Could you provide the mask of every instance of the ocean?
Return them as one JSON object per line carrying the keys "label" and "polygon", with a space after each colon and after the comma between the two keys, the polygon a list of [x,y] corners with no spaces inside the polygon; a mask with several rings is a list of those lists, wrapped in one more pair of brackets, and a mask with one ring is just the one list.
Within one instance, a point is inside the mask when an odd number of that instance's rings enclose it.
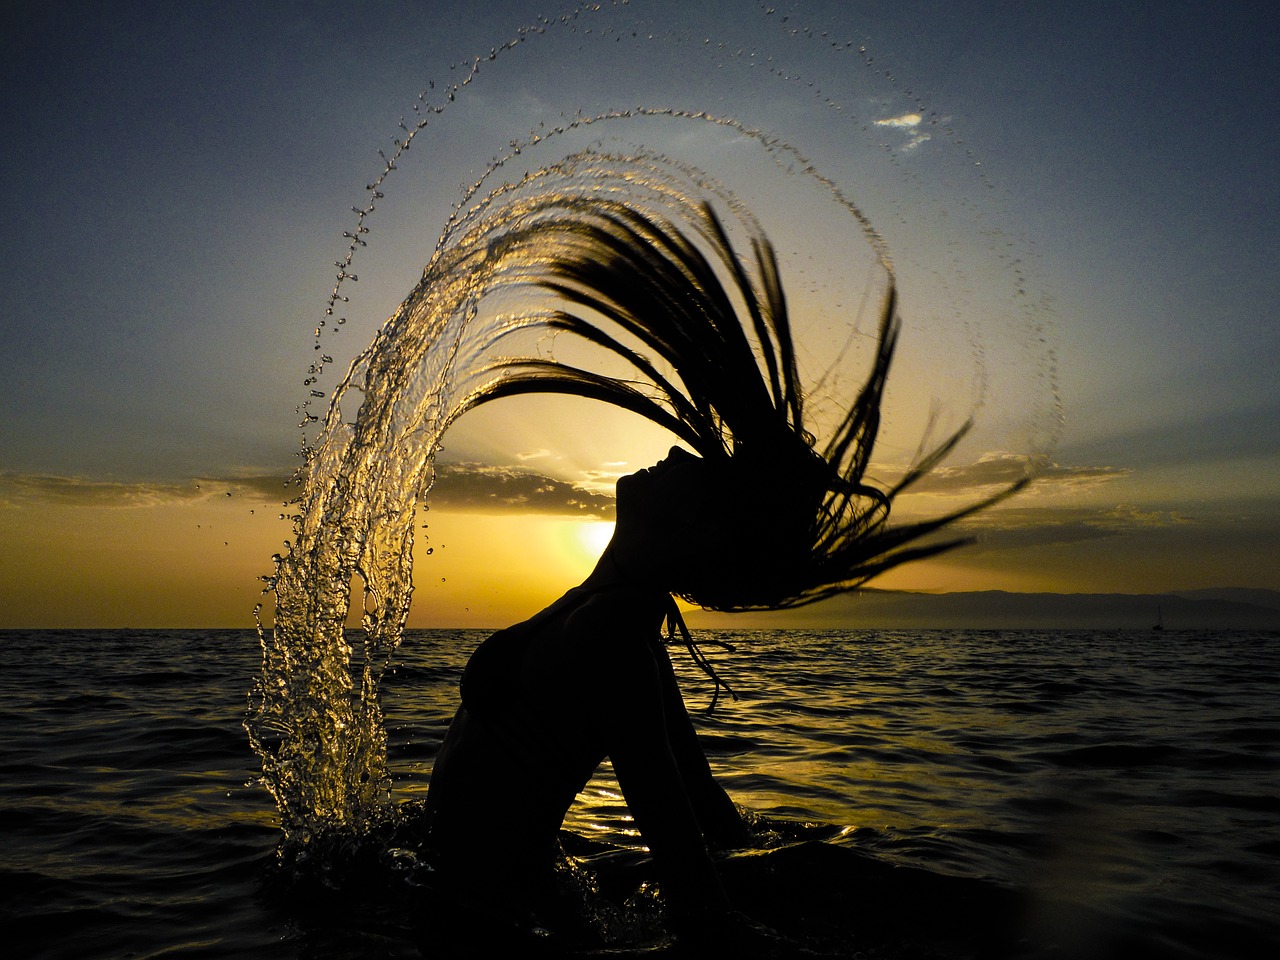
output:
{"label": "ocean", "polygon": [[[735,649],[704,648],[739,697],[706,714],[711,688],[678,648],[671,651],[714,770],[734,799],[754,815],[762,853],[734,855],[723,864],[727,884],[749,912],[823,956],[969,956],[1234,958],[1276,956],[1280,933],[1280,633],[949,631],[886,632],[702,631],[701,640],[729,640]],[[93,630],[0,632],[0,951],[23,960],[186,957],[325,959],[449,956],[392,876],[412,866],[412,853],[383,844],[383,879],[297,881],[276,864],[279,823],[241,724],[261,654],[254,631]],[[384,685],[394,802],[411,805],[426,795],[434,753],[456,704],[456,680],[481,631],[409,631]],[[600,890],[638,882],[622,909],[653,910],[643,850],[606,763],[565,820],[567,850]],[[660,937],[559,951],[566,954],[677,955]]]}

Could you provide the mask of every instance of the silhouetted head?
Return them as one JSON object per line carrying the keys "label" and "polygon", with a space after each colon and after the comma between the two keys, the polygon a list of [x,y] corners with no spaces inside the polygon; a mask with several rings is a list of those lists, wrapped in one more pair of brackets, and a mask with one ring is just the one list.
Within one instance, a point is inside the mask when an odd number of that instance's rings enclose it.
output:
{"label": "silhouetted head", "polygon": [[752,462],[746,457],[705,459],[673,446],[667,457],[653,466],[620,478],[617,485],[617,530],[615,544],[629,570],[690,602],[711,609],[769,608],[790,598],[812,572],[815,520],[825,493],[820,462],[815,454],[807,458],[809,469],[779,473],[774,462]]}

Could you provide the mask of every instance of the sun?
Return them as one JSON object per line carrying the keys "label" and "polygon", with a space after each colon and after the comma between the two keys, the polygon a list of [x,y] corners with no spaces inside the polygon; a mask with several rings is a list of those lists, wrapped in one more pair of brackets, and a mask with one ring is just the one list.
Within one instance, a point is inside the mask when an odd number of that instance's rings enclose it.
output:
{"label": "sun", "polygon": [[586,555],[593,561],[601,555],[612,537],[615,525],[613,521],[588,521],[577,524],[575,532],[579,546]]}

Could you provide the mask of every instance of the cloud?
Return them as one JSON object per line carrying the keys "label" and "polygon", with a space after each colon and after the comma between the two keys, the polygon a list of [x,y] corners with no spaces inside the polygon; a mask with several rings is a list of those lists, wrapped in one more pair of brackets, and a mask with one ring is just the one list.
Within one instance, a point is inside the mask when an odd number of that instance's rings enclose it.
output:
{"label": "cloud", "polygon": [[83,507],[143,507],[178,501],[192,501],[204,495],[194,483],[124,482],[94,480],[85,478],[34,474],[0,474],[0,504],[10,507],[38,503]]}
{"label": "cloud", "polygon": [[[911,495],[897,514],[899,520],[917,519],[993,496],[1030,473],[1034,478],[1028,492],[960,521],[952,528],[955,533],[977,536],[984,552],[1040,546],[1061,545],[1114,538],[1200,522],[1177,511],[1144,507],[1124,502],[1102,505],[1080,504],[1080,493],[1094,493],[1105,485],[1131,476],[1130,469],[1108,466],[1072,466],[996,451],[968,464],[939,467],[908,489]],[[946,506],[928,505],[933,500],[946,500]]]}
{"label": "cloud", "polygon": [[276,474],[245,474],[245,475],[222,478],[198,478],[194,481],[202,490],[209,489],[227,496],[240,496],[261,501],[277,503],[295,498],[301,488],[290,478],[286,478]]}
{"label": "cloud", "polygon": [[922,115],[914,113],[910,113],[891,118],[887,118],[874,121],[875,125],[880,126],[908,130],[913,130],[919,126],[922,121]]}
{"label": "cloud", "polygon": [[278,475],[251,475],[222,478],[194,478],[183,481],[119,481],[41,474],[24,474],[0,473],[0,507],[17,507],[26,505],[43,504],[72,507],[109,508],[143,508],[224,498],[247,498],[257,502],[283,502],[292,496],[288,482]]}
{"label": "cloud", "polygon": [[1068,492],[1089,489],[1114,481],[1127,478],[1131,472],[1128,468],[1120,468],[1108,466],[1077,466],[1069,467],[1056,464],[1048,464],[1035,474],[1034,485],[1038,489],[1052,488],[1054,492]]}
{"label": "cloud", "polygon": [[516,511],[588,518],[612,518],[614,502],[611,496],[589,490],[582,486],[535,473],[473,463],[436,465],[436,478],[429,495],[429,502],[435,507],[463,511],[508,512]]}
{"label": "cloud", "polygon": [[922,115],[915,113],[907,113],[896,117],[886,118],[874,121],[874,125],[900,131],[909,134],[909,140],[899,148],[904,151],[912,151],[931,139],[931,135],[921,130],[920,126],[923,120]]}
{"label": "cloud", "polygon": [[[239,476],[194,478],[182,481],[120,481],[50,475],[0,473],[0,507],[17,507],[40,504],[68,507],[103,508],[141,508],[239,498],[258,503],[285,504],[300,491],[291,481],[276,474],[247,474]],[[612,518],[614,504],[612,496],[581,485],[517,469],[468,463],[439,465],[429,499],[433,506],[446,509],[492,512],[526,512],[588,518]]]}
{"label": "cloud", "polygon": [[991,550],[1040,546],[1055,546],[1127,536],[1159,529],[1195,524],[1200,521],[1174,511],[1143,509],[1131,504],[1121,504],[1103,508],[1075,507],[1026,507],[1006,506],[980,513],[957,525],[957,530],[976,535],[984,548]]}
{"label": "cloud", "polygon": [[962,495],[980,496],[991,494],[1016,482],[1031,472],[1034,478],[1032,490],[1057,494],[1082,491],[1129,476],[1129,469],[1106,466],[1064,466],[1056,463],[1030,460],[1022,455],[998,452],[986,454],[971,464],[937,467],[910,488],[911,492],[949,496]]}

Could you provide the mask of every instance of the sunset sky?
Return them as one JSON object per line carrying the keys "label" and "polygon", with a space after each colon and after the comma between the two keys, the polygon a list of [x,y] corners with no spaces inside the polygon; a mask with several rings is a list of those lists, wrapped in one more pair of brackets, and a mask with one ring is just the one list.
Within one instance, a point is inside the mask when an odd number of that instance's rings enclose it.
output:
{"label": "sunset sky", "polygon": [[[868,241],[803,167],[808,162],[867,216],[898,271],[905,331],[880,465],[886,477],[916,448],[921,414],[932,406],[944,427],[976,416],[974,436],[904,510],[938,510],[981,494],[1013,455],[1039,456],[1048,466],[1031,490],[975,522],[976,545],[886,577],[878,586],[935,591],[1153,592],[1223,586],[1280,589],[1280,323],[1277,34],[1267,4],[931,2],[717,2],[696,13],[664,0],[583,6],[524,0],[431,3],[59,3],[8,7],[0,17],[6,125],[0,182],[8,243],[0,292],[0,627],[248,626],[272,557],[290,535],[285,481],[297,465],[307,370],[320,353],[335,358],[314,388],[326,392],[416,282],[453,207],[494,157],[575,115],[638,107],[709,113],[776,136],[806,158],[780,167],[745,138],[714,124],[622,121],[520,152],[497,176],[558,159],[559,145],[645,146],[708,169],[743,195],[777,243],[797,316],[814,318],[812,356],[822,356],[832,306],[858,294]],[[655,429],[557,401],[498,403],[463,419],[448,436],[417,559],[413,626],[494,626],[531,613],[587,572],[607,533],[612,479],[653,462],[672,442]],[[433,105],[441,106],[382,185],[343,314],[314,335],[361,209],[396,142]]]}

